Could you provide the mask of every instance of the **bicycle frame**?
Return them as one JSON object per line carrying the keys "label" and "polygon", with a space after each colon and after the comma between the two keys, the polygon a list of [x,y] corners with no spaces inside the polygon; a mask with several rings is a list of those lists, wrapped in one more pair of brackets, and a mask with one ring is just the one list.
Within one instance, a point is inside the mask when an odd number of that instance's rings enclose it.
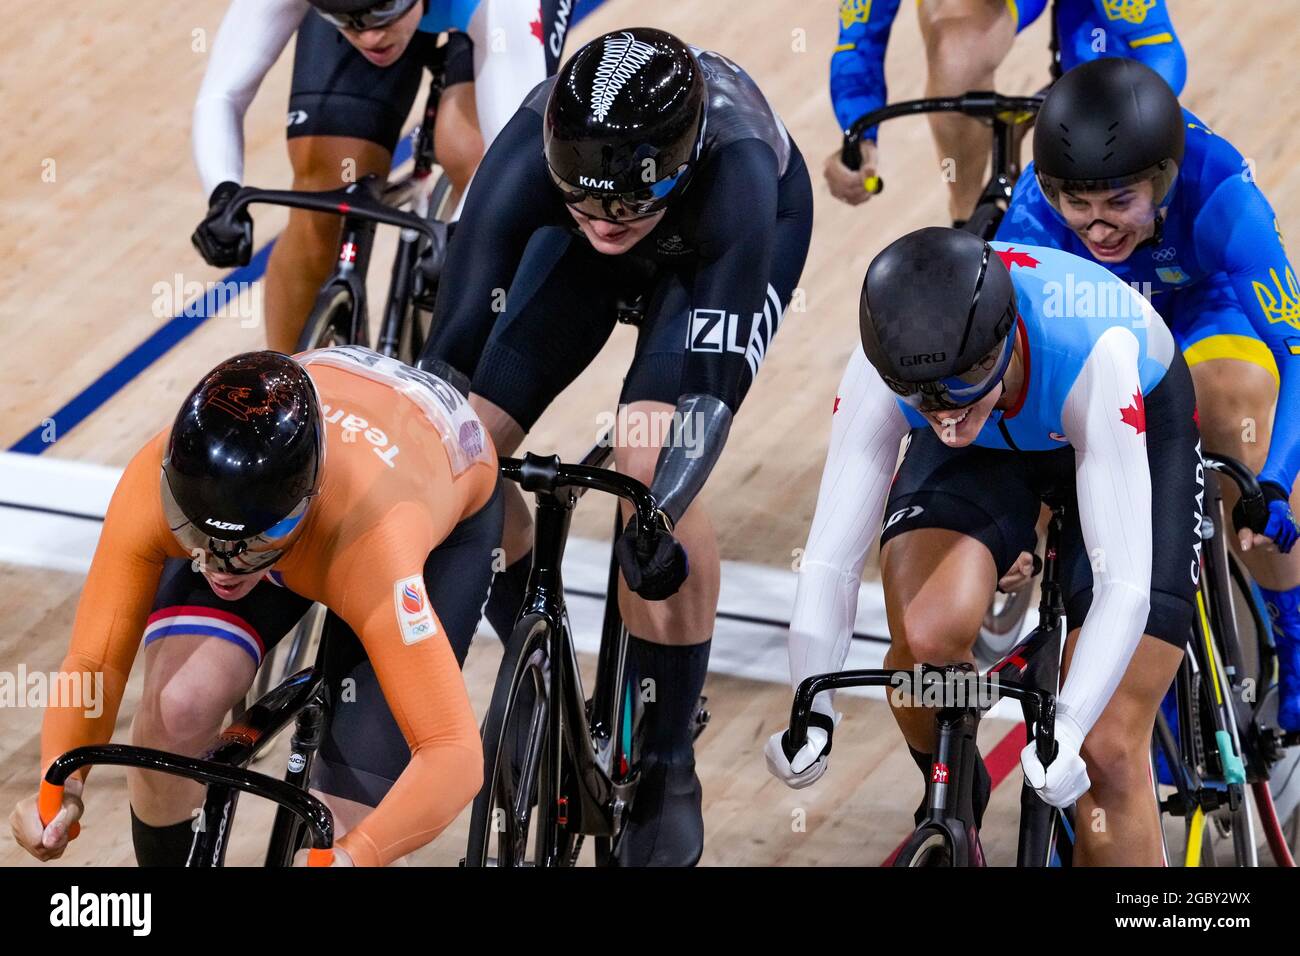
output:
{"label": "bicycle frame", "polygon": [[[527,454],[523,459],[503,458],[500,463],[501,474],[536,496],[532,573],[520,618],[535,614],[545,619],[550,629],[551,682],[548,737],[563,744],[551,753],[553,764],[545,778],[554,792],[539,793],[539,806],[556,806],[567,755],[579,798],[577,807],[569,806],[567,828],[572,833],[609,837],[616,835],[637,783],[635,774],[625,778],[613,764],[628,716],[621,706],[627,661],[627,634],[617,610],[617,563],[611,554],[610,582],[590,715],[588,709],[564,600],[561,565],[574,506],[587,489],[593,488],[633,502],[641,527],[653,526],[657,506],[646,488],[634,479],[601,468],[612,454],[612,444],[603,438],[577,465],[563,465],[558,458]],[[548,813],[539,815],[543,846],[557,846],[556,817]]]}

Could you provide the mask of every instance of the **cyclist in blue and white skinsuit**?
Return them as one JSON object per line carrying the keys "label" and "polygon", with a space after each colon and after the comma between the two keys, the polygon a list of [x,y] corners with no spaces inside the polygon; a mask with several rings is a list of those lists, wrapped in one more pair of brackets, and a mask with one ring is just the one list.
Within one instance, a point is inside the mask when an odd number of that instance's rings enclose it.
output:
{"label": "cyclist in blue and white skinsuit", "polygon": [[[247,215],[230,227],[221,216],[243,179],[245,114],[267,73],[297,33],[286,132],[295,190],[328,190],[371,174],[386,179],[398,141],[441,33],[449,33],[443,53],[445,82],[434,131],[436,158],[452,183],[451,204],[458,204],[485,150],[519,106],[526,93],[556,70],[573,7],[572,0],[295,0],[232,0],[215,38],[193,112],[193,153],[209,208],[192,239],[207,263],[224,268],[248,263],[253,235]],[[265,289],[267,344],[273,349],[291,354],[316,295],[334,263],[340,224],[337,216],[293,210],[268,262]]]}
{"label": "cyclist in blue and white skinsuit", "polygon": [[[1078,803],[1079,820],[1104,810],[1106,828],[1079,827],[1076,863],[1160,865],[1162,853],[1157,812],[1148,778],[1148,744],[1160,700],[1177,670],[1192,617],[1204,483],[1190,374],[1168,330],[1148,302],[1098,264],[1049,248],[984,242],[965,231],[930,227],[887,246],[868,269],[861,307],[863,349],[855,349],[840,385],[817,506],[800,572],[790,634],[791,682],[842,668],[852,635],[860,575],[883,522],[881,572],[892,641],[885,666],[910,670],[917,664],[967,661],[993,590],[1033,547],[1041,501],[1062,502],[1067,510],[1059,556],[1068,626],[1066,668],[1057,714],[1058,756],[1044,772],[1030,746],[1021,755],[1026,777],[1051,805]],[[808,742],[799,753],[786,754],[776,733],[765,748],[770,770],[793,787],[806,786],[824,773],[835,717],[830,692],[818,696]],[[898,706],[893,711],[919,767],[928,775],[934,746],[933,710]],[[989,779],[980,762],[976,784],[977,816],[987,802]],[[895,476],[899,441],[910,439]]]}
{"label": "cyclist in blue and white skinsuit", "polygon": [[[1122,279],[1143,288],[1170,327],[1193,375],[1207,450],[1237,458],[1257,473],[1269,507],[1269,522],[1260,536],[1242,528],[1230,539],[1259,587],[1271,619],[1280,664],[1278,722],[1284,730],[1300,730],[1300,554],[1293,503],[1300,504],[1295,482],[1300,468],[1300,285],[1283,243],[1279,222],[1242,153],[1181,106],[1157,74],[1132,61],[1102,60],[1072,69],[1052,88],[1041,109],[1034,135],[1035,161],[1024,170],[997,234],[999,239],[1054,246],[1100,262]],[[1238,497],[1236,485],[1222,482],[1226,505],[1231,511]]]}
{"label": "cyclist in blue and white skinsuit", "polygon": [[[919,0],[916,6],[926,50],[927,70],[926,96],[955,96],[971,90],[995,89],[994,73],[1011,49],[1015,37],[1041,16],[1049,0]],[[1160,73],[1176,91],[1181,91],[1186,77],[1186,57],[1172,26],[1166,0],[1059,0],[1054,6],[1063,69],[1101,57],[1128,57],[1142,61]],[[886,104],[887,91],[884,64],[891,28],[903,0],[841,0],[839,7],[839,37],[830,61],[830,97],[840,129],[847,129],[857,118]],[[980,122],[957,114],[936,114],[929,117],[940,161],[950,157],[954,164],[949,181],[951,214],[956,221],[969,216],[982,189],[988,157],[988,132]],[[854,206],[871,198],[863,179],[877,175],[877,136],[873,127],[861,139],[862,170],[850,171],[840,162],[838,149],[826,160],[824,172],[833,195]]]}

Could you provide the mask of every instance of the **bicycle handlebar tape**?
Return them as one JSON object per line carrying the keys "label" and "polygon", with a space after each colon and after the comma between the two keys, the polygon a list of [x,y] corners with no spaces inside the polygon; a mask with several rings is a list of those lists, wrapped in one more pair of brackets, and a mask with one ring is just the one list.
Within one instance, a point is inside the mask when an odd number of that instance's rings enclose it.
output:
{"label": "bicycle handlebar tape", "polygon": [[[64,786],[52,783],[46,780],[41,780],[38,799],[38,813],[43,826],[48,826],[61,810],[64,791]],[[74,822],[68,830],[68,841],[78,838],[81,829],[79,822]]]}
{"label": "bicycle handlebar tape", "polygon": [[309,850],[307,863],[308,867],[329,867],[333,865],[334,859],[334,852],[332,848],[313,848]]}
{"label": "bicycle handlebar tape", "polygon": [[850,170],[858,170],[861,166],[860,140],[846,134],[841,151],[841,163]]}

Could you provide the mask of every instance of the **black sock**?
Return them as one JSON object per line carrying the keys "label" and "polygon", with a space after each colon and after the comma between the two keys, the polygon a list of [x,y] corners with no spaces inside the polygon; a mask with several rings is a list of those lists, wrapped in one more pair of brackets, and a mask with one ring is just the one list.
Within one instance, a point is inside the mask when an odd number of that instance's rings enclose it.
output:
{"label": "black sock", "polygon": [[629,656],[635,672],[635,687],[644,700],[643,738],[644,756],[667,765],[688,765],[693,763],[694,714],[706,679],[711,641],[687,646],[657,644],[629,635]]}
{"label": "black sock", "polygon": [[193,822],[188,819],[175,824],[156,827],[146,824],[137,817],[132,807],[131,812],[132,838],[138,865],[142,867],[183,867],[187,861],[194,837]]}
{"label": "black sock", "polygon": [[494,576],[491,590],[486,606],[485,615],[503,644],[508,640],[525,599],[528,579],[532,568],[532,550]]}

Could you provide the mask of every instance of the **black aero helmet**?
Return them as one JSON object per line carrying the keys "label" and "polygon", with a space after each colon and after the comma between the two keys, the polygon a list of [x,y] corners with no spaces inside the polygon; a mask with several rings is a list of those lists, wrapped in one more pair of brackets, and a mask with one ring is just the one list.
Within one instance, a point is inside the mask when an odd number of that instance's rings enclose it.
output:
{"label": "black aero helmet", "polygon": [[307,0],[322,17],[338,28],[359,31],[379,28],[392,23],[404,16],[410,8],[421,0]]}
{"label": "black aero helmet", "polygon": [[944,227],[925,227],[895,240],[875,257],[867,271],[860,297],[860,334],[865,354],[887,384],[911,406],[926,411],[963,407],[982,399],[1002,378],[1013,350],[1013,333],[1017,312],[1015,291],[1008,269],[991,245],[971,233]]}
{"label": "black aero helmet", "polygon": [[1062,190],[1076,193],[1120,188],[1145,179],[1154,180],[1156,206],[1161,205],[1171,189],[1185,153],[1185,121],[1176,95],[1159,73],[1133,59],[1110,57],[1084,63],[1066,72],[1049,90],[1036,118],[1033,143],[1036,174],[1045,196],[1057,207]]}
{"label": "black aero helmet", "polygon": [[316,390],[304,367],[289,357],[271,350],[241,354],[223,362],[206,374],[184,401],[172,427],[162,470],[161,492],[165,515],[174,535],[186,550],[205,552],[222,572],[245,573],[269,567],[295,538],[308,503],[319,489],[324,452],[323,418]]}
{"label": "black aero helmet", "polygon": [[551,90],[544,117],[544,149],[550,175],[567,203],[596,218],[627,219],[649,215],[661,208],[684,189],[702,141],[707,94],[701,65],[693,52],[678,37],[652,28],[631,28],[603,35],[580,48],[562,67]]}

